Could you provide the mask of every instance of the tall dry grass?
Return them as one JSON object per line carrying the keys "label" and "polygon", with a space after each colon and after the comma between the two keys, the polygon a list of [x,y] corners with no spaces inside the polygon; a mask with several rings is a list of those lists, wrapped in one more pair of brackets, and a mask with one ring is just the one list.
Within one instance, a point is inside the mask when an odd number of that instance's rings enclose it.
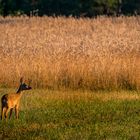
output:
{"label": "tall dry grass", "polygon": [[131,89],[140,89],[140,17],[124,17],[114,18],[100,17],[96,19],[86,19],[80,18],[80,19],[60,17],[56,18],[48,17],[34,17],[30,18],[26,17],[15,18],[9,17],[4,20],[1,16],[0,21],[0,82],[1,86],[17,86],[19,77],[23,76],[27,80],[32,78],[32,86],[35,87],[62,88],[60,87],[76,88],[99,89],[118,89],[122,88]]}

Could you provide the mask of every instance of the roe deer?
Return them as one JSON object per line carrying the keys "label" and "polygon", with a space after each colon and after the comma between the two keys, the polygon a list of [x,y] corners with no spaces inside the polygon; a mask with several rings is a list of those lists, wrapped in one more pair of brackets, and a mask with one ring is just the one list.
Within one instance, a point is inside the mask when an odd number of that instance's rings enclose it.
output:
{"label": "roe deer", "polygon": [[2,108],[1,113],[1,119],[3,119],[5,117],[7,121],[8,113],[10,111],[9,119],[10,119],[12,114],[13,108],[15,108],[15,115],[18,120],[19,107],[20,101],[22,95],[22,91],[26,90],[30,90],[32,88],[24,83],[23,82],[23,78],[21,78],[20,81],[20,85],[16,93],[12,93],[3,95],[1,99],[1,110]]}

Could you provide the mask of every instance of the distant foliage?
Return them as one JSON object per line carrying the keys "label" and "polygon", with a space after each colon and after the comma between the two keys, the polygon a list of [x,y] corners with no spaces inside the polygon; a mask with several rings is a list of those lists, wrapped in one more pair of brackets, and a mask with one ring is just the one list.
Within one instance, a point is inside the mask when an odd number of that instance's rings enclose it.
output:
{"label": "distant foliage", "polygon": [[0,0],[0,14],[4,16],[11,15],[20,15],[25,14],[30,16],[35,15],[44,16],[42,15],[56,16],[60,15],[71,16],[77,16],[75,17],[84,16],[93,17],[99,15],[117,15],[124,14],[129,15],[136,14],[134,15],[140,14],[140,0]]}

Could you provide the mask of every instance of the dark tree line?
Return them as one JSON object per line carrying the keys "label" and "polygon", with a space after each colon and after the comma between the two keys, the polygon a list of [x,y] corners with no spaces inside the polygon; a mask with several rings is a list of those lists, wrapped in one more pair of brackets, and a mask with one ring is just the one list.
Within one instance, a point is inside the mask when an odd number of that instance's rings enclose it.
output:
{"label": "dark tree line", "polygon": [[75,17],[84,16],[93,17],[99,15],[118,15],[122,14],[129,15],[140,14],[140,0],[0,0],[0,14],[4,16],[11,15],[20,15],[25,14],[29,16],[33,15],[37,15],[41,16],[46,15],[51,16],[55,15],[56,16],[61,15],[70,16],[77,16]]}

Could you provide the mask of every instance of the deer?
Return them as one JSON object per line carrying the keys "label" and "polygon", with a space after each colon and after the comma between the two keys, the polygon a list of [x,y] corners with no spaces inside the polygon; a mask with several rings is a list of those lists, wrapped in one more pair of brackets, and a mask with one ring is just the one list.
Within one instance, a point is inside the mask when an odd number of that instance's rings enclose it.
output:
{"label": "deer", "polygon": [[15,109],[15,116],[17,120],[19,117],[19,107],[21,98],[23,94],[23,91],[27,90],[31,90],[32,88],[24,83],[23,82],[23,78],[20,79],[20,84],[18,89],[17,92],[13,93],[6,94],[2,96],[1,101],[1,120],[3,120],[5,118],[7,121],[8,114],[10,111],[9,119],[11,118],[13,109]]}

